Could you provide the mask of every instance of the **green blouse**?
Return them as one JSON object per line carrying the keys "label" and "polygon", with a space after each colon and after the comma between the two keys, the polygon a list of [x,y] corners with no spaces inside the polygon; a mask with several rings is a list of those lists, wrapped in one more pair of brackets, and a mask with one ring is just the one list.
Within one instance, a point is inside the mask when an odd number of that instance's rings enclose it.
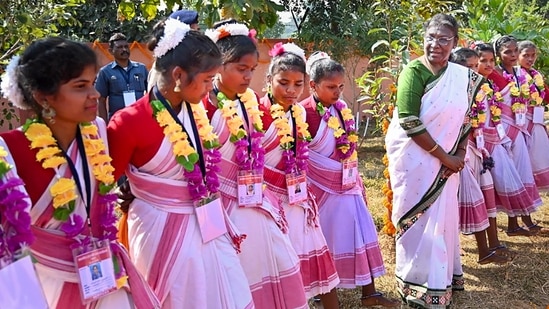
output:
{"label": "green blouse", "polygon": [[398,109],[398,113],[400,124],[410,137],[424,133],[426,130],[419,117],[422,97],[426,91],[427,86],[441,77],[444,73],[447,67],[443,68],[437,75],[433,75],[431,71],[418,59],[415,59],[406,66],[401,73],[398,80],[398,84],[396,106]]}

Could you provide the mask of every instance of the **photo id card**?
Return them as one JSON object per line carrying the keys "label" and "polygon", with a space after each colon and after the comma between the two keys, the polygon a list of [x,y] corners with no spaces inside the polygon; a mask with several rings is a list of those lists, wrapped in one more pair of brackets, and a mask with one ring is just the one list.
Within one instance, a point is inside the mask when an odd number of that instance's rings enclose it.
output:
{"label": "photo id card", "polygon": [[358,168],[358,161],[356,160],[346,160],[342,162],[342,188],[345,189],[353,188],[356,184],[357,180]]}
{"label": "photo id card", "polygon": [[261,205],[263,201],[263,192],[262,188],[263,184],[263,175],[260,173],[249,171],[241,171],[237,177],[238,183],[238,203],[240,207],[255,207]]}
{"label": "photo id card", "polygon": [[117,285],[109,241],[105,240],[94,243],[92,248],[86,248],[80,247],[73,250],[73,255],[76,267],[76,272],[79,279],[79,286],[83,304],[89,303],[107,295],[117,290]]}
{"label": "photo id card", "polygon": [[227,229],[225,221],[224,213],[219,193],[195,203],[195,210],[203,242],[206,243],[227,233]]}
{"label": "photo id card", "polygon": [[540,124],[544,124],[544,113],[545,111],[543,106],[535,106],[533,109],[533,123]]}
{"label": "photo id card", "polygon": [[496,125],[496,129],[500,140],[503,140],[506,136],[505,127],[504,129],[503,124],[500,123]]}
{"label": "photo id card", "polygon": [[286,176],[287,192],[290,206],[304,201],[307,199],[307,194],[306,175],[304,171],[300,173],[288,174]]}
{"label": "photo id card", "polygon": [[7,265],[0,269],[0,297],[0,308],[22,308],[47,309],[48,305],[38,278],[31,260],[30,254],[24,257]]}
{"label": "photo id card", "polygon": [[128,106],[133,104],[136,100],[136,98],[135,91],[131,90],[129,90],[123,92],[123,98],[125,106]]}
{"label": "photo id card", "polygon": [[515,112],[515,124],[519,126],[522,126],[526,124],[526,113],[523,111],[519,111]]}

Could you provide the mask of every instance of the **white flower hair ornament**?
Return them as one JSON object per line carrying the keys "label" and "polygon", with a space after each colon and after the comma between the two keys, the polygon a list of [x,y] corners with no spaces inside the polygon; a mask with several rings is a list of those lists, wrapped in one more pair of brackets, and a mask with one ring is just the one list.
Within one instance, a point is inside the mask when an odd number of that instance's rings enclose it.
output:
{"label": "white flower hair ornament", "polygon": [[269,55],[272,57],[279,56],[285,53],[290,53],[295,55],[301,58],[305,61],[306,61],[305,53],[303,49],[300,48],[300,47],[293,43],[287,43],[283,44],[280,42],[275,44],[271,50],[269,51]]}
{"label": "white flower hair ornament", "polygon": [[249,30],[247,26],[243,24],[237,23],[230,24],[226,24],[218,27],[214,29],[207,29],[204,34],[207,36],[215,43],[219,40],[225,37],[231,36],[235,36],[240,35],[247,36],[255,40],[255,30]]}
{"label": "white flower hair ornament", "polygon": [[310,71],[312,66],[314,62],[324,59],[331,59],[329,55],[326,53],[321,51],[317,51],[310,56],[306,63],[306,71],[310,76]]}
{"label": "white flower hair ornament", "polygon": [[155,58],[159,58],[165,55],[167,52],[176,47],[181,43],[189,31],[191,30],[190,26],[176,19],[172,19],[170,18],[165,21],[164,33],[154,49],[153,52]]}
{"label": "white flower hair ornament", "polygon": [[24,97],[21,89],[18,84],[17,77],[17,67],[19,64],[20,56],[14,56],[10,61],[4,73],[1,78],[2,80],[0,86],[1,91],[3,96],[9,100],[13,105],[21,109],[29,109],[30,107],[24,103]]}

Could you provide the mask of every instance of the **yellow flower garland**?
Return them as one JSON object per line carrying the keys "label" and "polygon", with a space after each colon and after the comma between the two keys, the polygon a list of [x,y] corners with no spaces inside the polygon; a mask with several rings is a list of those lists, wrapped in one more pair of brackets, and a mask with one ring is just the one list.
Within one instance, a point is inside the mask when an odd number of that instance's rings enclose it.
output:
{"label": "yellow flower garland", "polygon": [[[59,173],[59,167],[67,162],[60,149],[57,144],[52,132],[48,126],[35,120],[28,120],[24,127],[24,134],[31,143],[31,149],[39,149],[36,155],[36,160],[41,163],[43,168],[54,168],[57,180],[50,189],[50,193],[53,199],[53,206],[55,209],[62,208],[69,209],[69,214],[75,210],[70,210],[71,205],[77,198],[75,180],[72,178],[61,177]],[[98,135],[98,128],[94,125],[90,123],[81,123],[80,127],[87,158],[92,167],[92,172],[96,180],[100,182],[99,189],[102,194],[108,193],[114,186],[115,180],[113,174],[114,169],[110,163],[112,159],[106,154],[106,148],[103,142]]]}
{"label": "yellow flower garland", "polygon": [[[277,134],[280,138],[280,147],[287,150],[291,148],[295,140],[292,134],[291,128],[289,124],[289,120],[285,116],[284,108],[279,104],[273,104],[270,109],[273,118],[273,122],[277,130]],[[308,124],[303,121],[302,115],[303,111],[298,107],[292,104],[291,108],[292,114],[296,122],[298,137],[304,140],[310,140],[311,136],[308,130]]]}
{"label": "yellow flower garland", "polygon": [[[218,103],[221,104],[222,115],[225,119],[231,135],[231,141],[233,142],[241,139],[247,136],[247,132],[243,128],[243,121],[241,117],[239,117],[237,112],[238,108],[237,102],[222,96],[224,99]],[[259,104],[253,90],[247,89],[245,93],[238,95],[245,108],[249,118],[252,121],[253,125],[257,131],[262,132],[263,130],[263,126],[261,117],[264,113],[257,108]]]}
{"label": "yellow flower garland", "polygon": [[[332,115],[328,118],[327,126],[333,130],[333,134],[336,139],[347,133],[341,126],[340,122],[337,117]],[[346,107],[341,110],[341,114],[344,121],[354,120],[351,109]],[[354,134],[348,134],[347,140],[351,143],[358,143],[358,135]],[[356,148],[349,158],[349,159],[354,160],[358,159],[358,154]],[[344,146],[340,148],[343,153],[347,152],[349,148],[348,146]]]}

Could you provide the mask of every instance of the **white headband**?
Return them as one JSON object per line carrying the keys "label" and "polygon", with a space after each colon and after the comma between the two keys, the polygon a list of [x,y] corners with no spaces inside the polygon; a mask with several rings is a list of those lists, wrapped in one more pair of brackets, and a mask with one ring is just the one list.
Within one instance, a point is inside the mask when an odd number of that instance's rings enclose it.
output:
{"label": "white headband", "polygon": [[315,53],[314,53],[310,56],[306,64],[306,71],[310,76],[310,69],[314,62],[324,59],[331,59],[329,55],[327,53],[323,52],[317,52]]}
{"label": "white headband", "polygon": [[232,24],[226,24],[214,29],[207,29],[204,34],[207,36],[215,43],[220,39],[224,38],[224,37],[240,35],[246,36],[250,36],[250,31],[246,25],[238,23]]}
{"label": "white headband", "polygon": [[191,30],[190,26],[176,19],[169,18],[165,23],[164,33],[154,49],[153,53],[155,58],[159,58],[165,55],[167,52],[176,47],[181,43],[187,34]]}
{"label": "white headband", "polygon": [[269,53],[270,56],[273,57],[281,55],[284,53],[290,53],[295,55],[301,58],[305,61],[306,61],[305,53],[304,50],[297,45],[293,43],[287,43],[283,44],[279,42],[273,47]]}

